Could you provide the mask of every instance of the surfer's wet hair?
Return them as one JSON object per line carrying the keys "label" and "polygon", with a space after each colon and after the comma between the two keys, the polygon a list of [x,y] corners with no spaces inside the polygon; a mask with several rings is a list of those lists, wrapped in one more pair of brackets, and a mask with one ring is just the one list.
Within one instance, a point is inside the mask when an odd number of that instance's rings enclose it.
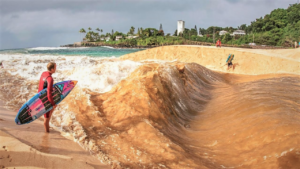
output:
{"label": "surfer's wet hair", "polygon": [[57,63],[51,62],[49,62],[47,66],[47,70],[50,71],[53,69],[54,69],[54,68],[56,64]]}

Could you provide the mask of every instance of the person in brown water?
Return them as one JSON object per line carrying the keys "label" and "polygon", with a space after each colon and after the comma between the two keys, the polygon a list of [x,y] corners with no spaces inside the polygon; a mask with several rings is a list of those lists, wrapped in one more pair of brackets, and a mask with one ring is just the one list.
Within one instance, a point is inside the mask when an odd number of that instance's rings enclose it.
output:
{"label": "person in brown water", "polygon": [[57,106],[54,102],[53,99],[52,93],[53,89],[53,81],[52,74],[56,72],[56,63],[52,62],[49,62],[47,66],[47,69],[48,71],[43,72],[40,78],[39,87],[38,92],[42,91],[43,89],[47,88],[47,96],[48,100],[51,104],[53,107],[53,109],[44,115],[44,123],[45,131],[48,132],[49,132],[49,124],[51,116],[53,112]]}

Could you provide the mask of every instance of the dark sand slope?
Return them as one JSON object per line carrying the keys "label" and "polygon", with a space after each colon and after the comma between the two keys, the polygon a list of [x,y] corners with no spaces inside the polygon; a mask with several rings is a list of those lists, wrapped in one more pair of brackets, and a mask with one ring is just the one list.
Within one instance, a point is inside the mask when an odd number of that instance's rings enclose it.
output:
{"label": "dark sand slope", "polygon": [[76,96],[84,96],[73,100],[68,100],[62,104],[69,105],[70,110],[76,114],[76,119],[82,126],[87,134],[86,139],[94,142],[93,149],[103,152],[108,155],[111,161],[118,161],[122,167],[138,168],[142,167],[151,168],[155,167],[184,168],[278,168],[298,168],[300,156],[300,115],[299,105],[300,80],[299,76],[286,74],[278,75],[262,75],[258,76],[238,75],[232,75],[213,72],[198,64],[168,63],[163,64],[149,63],[139,67],[126,79],[122,81],[109,92],[102,94],[86,91],[75,90],[71,95]]}

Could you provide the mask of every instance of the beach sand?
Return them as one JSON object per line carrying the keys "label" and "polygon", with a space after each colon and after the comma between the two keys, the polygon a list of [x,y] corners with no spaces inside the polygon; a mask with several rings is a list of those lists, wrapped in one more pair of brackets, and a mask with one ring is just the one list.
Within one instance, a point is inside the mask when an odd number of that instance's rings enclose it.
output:
{"label": "beach sand", "polygon": [[81,168],[96,168],[101,169],[111,167],[103,164],[76,143],[60,135],[60,133],[50,128],[50,133],[45,133],[42,120],[38,120],[26,125],[16,125],[14,121],[16,112],[5,109],[2,101],[0,101],[0,168]]}
{"label": "beach sand", "polygon": [[[284,73],[300,75],[300,49],[255,49],[233,48],[225,47],[219,48],[206,46],[186,45],[182,45],[180,46],[164,46],[128,54],[121,57],[120,59],[137,61],[152,60],[175,61],[190,63],[194,62],[206,67],[212,70],[229,73],[249,75],[255,75],[279,73]],[[232,62],[236,66],[235,70],[227,70],[226,60],[229,54],[235,54],[234,58]]]}

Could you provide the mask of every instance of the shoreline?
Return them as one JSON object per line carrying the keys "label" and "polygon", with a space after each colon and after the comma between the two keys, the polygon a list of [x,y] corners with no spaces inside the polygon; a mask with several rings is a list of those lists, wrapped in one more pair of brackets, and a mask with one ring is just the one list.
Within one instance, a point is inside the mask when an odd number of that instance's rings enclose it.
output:
{"label": "shoreline", "polygon": [[22,125],[16,125],[14,120],[16,112],[8,110],[4,107],[4,102],[0,99],[0,112],[1,110],[0,119],[0,167],[27,167],[50,168],[88,168],[107,169],[112,168],[108,165],[102,164],[97,158],[91,155],[79,145],[73,141],[66,138],[61,135],[60,132],[50,128],[50,133],[45,133],[42,120],[36,120],[30,124]]}
{"label": "shoreline", "polygon": [[[72,48],[85,47],[100,47],[107,46],[112,47],[118,49],[147,49],[159,47],[170,46],[195,46],[195,45],[200,47],[203,46],[211,46],[217,48],[214,43],[200,42],[196,42],[180,44],[161,45],[157,45],[139,46],[119,45],[102,44],[101,42],[86,42],[82,43],[85,45],[78,44],[78,41],[77,43],[64,45],[60,45],[60,47],[68,47]],[[233,45],[223,44],[221,48],[224,47],[234,48],[249,49],[290,49],[289,47],[275,46],[257,45],[253,46],[247,45]]]}

